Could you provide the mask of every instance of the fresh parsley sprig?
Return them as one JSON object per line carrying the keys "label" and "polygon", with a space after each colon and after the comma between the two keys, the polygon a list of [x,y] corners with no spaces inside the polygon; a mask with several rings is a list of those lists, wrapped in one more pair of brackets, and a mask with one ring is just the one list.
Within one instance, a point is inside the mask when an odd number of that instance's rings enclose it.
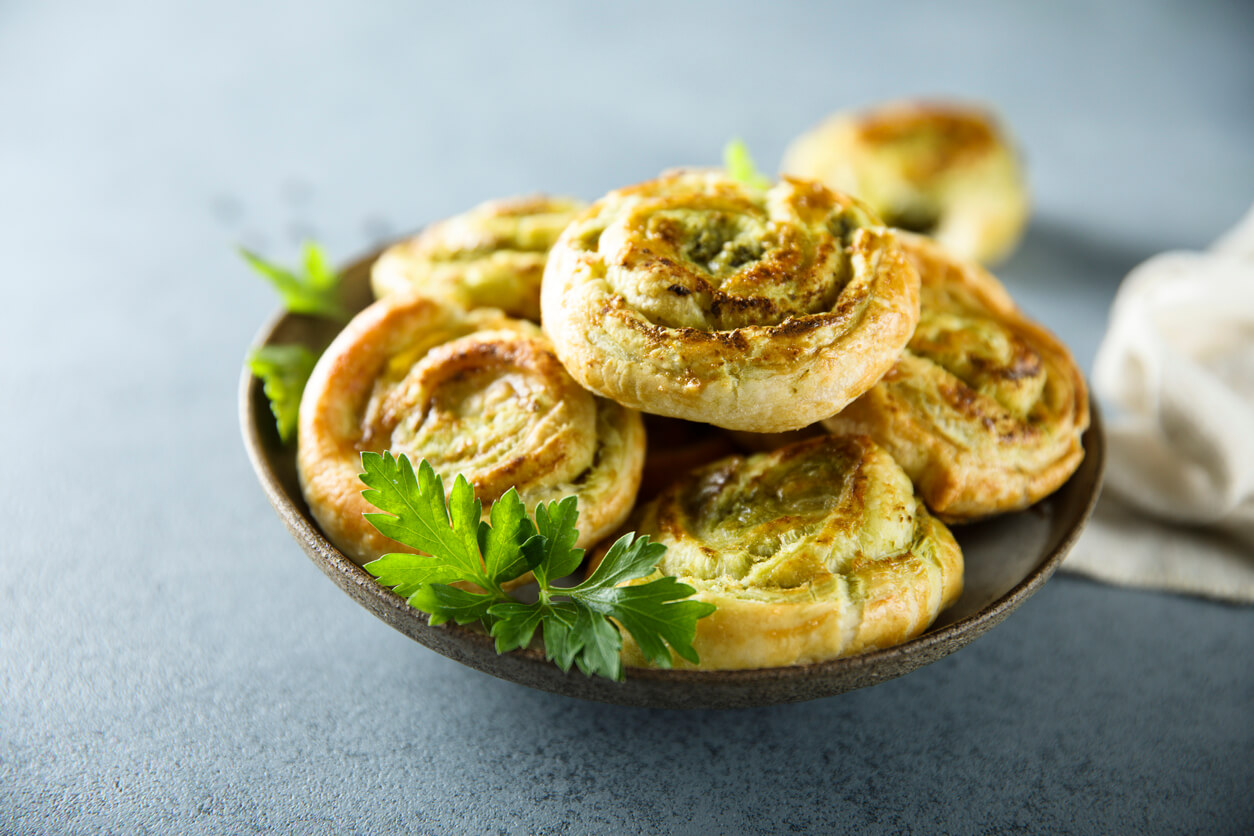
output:
{"label": "fresh parsley sprig", "polygon": [[[341,321],[348,320],[348,314],[339,301],[340,277],[330,266],[322,248],[312,241],[303,244],[303,276],[268,262],[243,247],[239,251],[243,258],[278,291],[285,307],[289,312],[320,316]],[[246,360],[251,372],[263,381],[264,391],[269,400],[281,441],[286,444],[295,437],[300,402],[305,385],[316,362],[317,356],[299,344],[277,344],[260,347],[251,351]]]}
{"label": "fresh parsley sprig", "polygon": [[730,177],[748,187],[760,190],[767,190],[771,184],[769,179],[758,170],[749,152],[746,144],[740,138],[734,138],[725,145],[723,153],[724,167]]}
{"label": "fresh parsley sprig", "polygon": [[250,352],[246,361],[252,374],[263,381],[264,392],[269,400],[281,442],[286,443],[295,437],[301,396],[317,359],[316,355],[303,346],[295,344],[261,346]]}
{"label": "fresh parsley sprig", "polygon": [[[671,667],[671,650],[695,664],[699,658],[692,644],[698,620],[714,611],[713,604],[688,600],[695,590],[669,576],[623,587],[618,584],[652,575],[666,546],[629,533],[616,540],[592,575],[574,587],[558,587],[553,583],[577,570],[585,551],[576,547],[578,511],[576,496],[537,505],[533,522],[516,490],[510,489],[490,507],[489,521],[482,520],[482,507],[465,477],[457,475],[446,502],[443,481],[425,459],[415,471],[406,456],[363,452],[361,480],[369,487],[362,495],[382,512],[365,516],[383,534],[424,554],[390,553],[364,566],[368,571],[430,617],[430,624],[482,622],[494,640],[498,654],[528,645],[540,629],[547,658],[567,672],[573,664],[586,674],[622,680],[620,629],[627,630],[653,665]],[[535,603],[520,602],[504,586],[531,571],[539,589]]]}
{"label": "fresh parsley sprig", "polygon": [[323,249],[315,243],[307,241],[303,244],[302,253],[304,276],[269,262],[252,252],[242,247],[238,251],[254,270],[267,279],[279,294],[286,309],[293,313],[314,315],[344,321],[349,318],[349,314],[339,301],[340,276],[330,267]]}

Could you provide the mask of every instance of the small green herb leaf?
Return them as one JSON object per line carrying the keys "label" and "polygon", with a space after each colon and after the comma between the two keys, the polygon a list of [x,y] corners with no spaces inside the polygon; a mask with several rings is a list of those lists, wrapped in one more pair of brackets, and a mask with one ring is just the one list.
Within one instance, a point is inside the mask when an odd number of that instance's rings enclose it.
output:
{"label": "small green herb leaf", "polygon": [[538,503],[535,511],[536,529],[539,535],[544,538],[544,545],[538,560],[533,568],[537,576],[545,582],[564,577],[574,572],[583,561],[585,551],[574,547],[578,537],[577,523],[579,511],[576,496],[568,496],[557,502]]}
{"label": "small green herb leaf", "polygon": [[569,671],[576,657],[583,648],[583,636],[575,629],[579,619],[579,609],[575,604],[568,602],[559,602],[542,606],[543,632],[546,656],[564,671]]}
{"label": "small green herb leaf", "polygon": [[488,619],[488,610],[494,603],[494,599],[490,594],[478,593],[441,583],[433,583],[420,586],[407,600],[410,605],[430,615],[430,624],[437,625],[453,619],[460,625]]}
{"label": "small green herb leaf", "polygon": [[621,635],[615,625],[603,615],[583,606],[579,611],[574,629],[582,636],[582,648],[575,661],[580,670],[587,676],[600,675],[617,681],[623,678],[620,653],[622,642]]}
{"label": "small green herb leaf", "polygon": [[[453,531],[446,505],[442,480],[424,459],[416,476],[406,456],[393,457],[389,452],[380,454],[367,451],[362,453],[362,480],[371,490],[363,491],[364,498],[385,514],[365,514],[366,519],[384,535],[437,559],[448,566],[459,578],[485,587],[489,585],[484,575],[477,542],[479,516],[475,514],[469,538],[464,531]],[[468,516],[464,509],[454,517],[464,524]],[[480,505],[471,492],[473,507]]]}
{"label": "small green herb leaf", "polygon": [[494,604],[487,613],[495,619],[489,634],[496,640],[495,648],[498,653],[503,653],[526,646],[530,643],[536,630],[540,625],[545,612],[545,607],[513,601]]}
{"label": "small green herb leaf", "polygon": [[[481,524],[480,529],[484,536],[480,539],[480,547],[488,577],[499,583],[514,579],[527,571],[531,558],[523,546],[530,540],[536,537],[536,527],[527,516],[526,508],[515,489],[511,488],[494,503],[490,510],[491,525]],[[543,543],[538,541],[535,547],[542,547]]]}
{"label": "small green herb leaf", "polygon": [[394,589],[402,597],[408,598],[422,585],[434,583],[446,583],[458,580],[460,574],[456,568],[430,556],[406,553],[389,553],[372,562],[366,564],[365,568],[383,584]]}
{"label": "small green herb leaf", "polygon": [[612,587],[623,582],[643,577],[651,573],[666,550],[664,545],[651,542],[648,536],[636,537],[632,534],[625,534],[612,544],[605,557],[590,577],[575,589],[585,588]]}
{"label": "small green herb leaf", "polygon": [[696,590],[672,577],[660,576],[646,583],[624,586],[617,585],[653,573],[665,546],[650,542],[647,536],[624,535],[612,545],[602,562],[586,581],[566,591],[573,600],[594,611],[615,620],[633,636],[645,657],[660,667],[670,667],[671,661],[668,645],[683,658],[696,663],[699,657],[692,645],[698,620],[715,611],[715,606],[709,603],[686,600]]}
{"label": "small green herb leaf", "polygon": [[770,188],[770,180],[758,170],[751,156],[745,143],[738,137],[725,144],[723,155],[724,167],[731,178],[750,188],[764,190]]}
{"label": "small green herb leaf", "polygon": [[698,620],[716,610],[712,603],[687,600],[696,590],[673,577],[661,576],[645,584],[584,589],[571,595],[592,610],[614,619],[633,636],[645,657],[659,667],[670,667],[671,659],[667,644],[688,661],[696,663],[699,657],[692,645]]}
{"label": "small green herb leaf", "polygon": [[319,245],[311,241],[304,241],[302,249],[303,260],[308,286],[320,291],[328,291],[337,289],[339,284],[339,275],[330,267],[324,251]]}
{"label": "small green herb leaf", "polygon": [[[482,562],[478,534],[482,516],[482,505],[475,495],[473,489],[463,475],[458,474],[449,493],[447,507],[451,532],[461,543],[462,565],[466,571],[482,571]],[[429,494],[427,500],[433,508],[443,511],[442,483],[429,464],[424,460],[420,465],[419,484],[434,485],[437,491]]]}
{"label": "small green herb leaf", "polygon": [[239,252],[254,270],[267,279],[279,294],[286,309],[293,313],[314,315],[344,321],[350,316],[339,302],[339,277],[328,265],[324,252],[316,243],[306,242],[303,247],[303,259],[305,275],[300,275],[271,263],[247,249],[240,248]]}
{"label": "small green herb leaf", "polygon": [[306,383],[316,362],[316,356],[302,345],[269,345],[256,348],[248,356],[246,361],[251,372],[263,381],[263,389],[269,401],[281,441],[287,443],[295,436],[298,420],[300,400]]}

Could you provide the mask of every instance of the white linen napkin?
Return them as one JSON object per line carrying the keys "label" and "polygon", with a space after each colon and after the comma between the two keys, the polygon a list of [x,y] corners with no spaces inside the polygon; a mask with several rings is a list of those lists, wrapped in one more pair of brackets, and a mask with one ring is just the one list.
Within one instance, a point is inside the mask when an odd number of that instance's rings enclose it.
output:
{"label": "white linen napkin", "polygon": [[1095,358],[1094,389],[1107,414],[1108,454],[1105,491],[1089,526],[1063,567],[1109,582],[1199,594],[1228,600],[1254,602],[1254,210],[1207,252],[1171,252],[1154,257],[1132,270],[1115,297],[1108,332]]}

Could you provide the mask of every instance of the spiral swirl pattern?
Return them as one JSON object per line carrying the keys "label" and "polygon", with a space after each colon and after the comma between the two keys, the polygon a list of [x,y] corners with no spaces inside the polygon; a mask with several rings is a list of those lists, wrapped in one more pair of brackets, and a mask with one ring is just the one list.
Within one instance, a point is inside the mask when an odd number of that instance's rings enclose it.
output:
{"label": "spiral swirl pattern", "polygon": [[371,283],[376,297],[415,290],[468,308],[497,307],[512,315],[538,322],[540,317],[539,292],[548,252],[565,226],[585,204],[569,198],[534,196],[486,202],[467,212],[432,225],[418,235],[387,249],[372,267]]}
{"label": "spiral swirl pattern", "polygon": [[621,522],[633,504],[640,481],[645,441],[639,414],[586,392],[566,373],[539,327],[489,309],[466,312],[419,295],[392,295],[373,304],[354,319],[324,353],[307,384],[300,411],[298,466],[302,489],[316,519],[332,541],[353,559],[363,563],[387,552],[408,550],[378,533],[360,515],[373,509],[360,497],[360,452],[385,450],[429,461],[450,489],[454,475],[464,474],[485,506],[514,486],[528,507],[575,493],[580,499],[580,545],[590,545]]}
{"label": "spiral swirl pattern", "polygon": [[[757,668],[811,663],[896,644],[921,633],[962,593],[962,553],[949,531],[916,500],[909,478],[884,450],[867,437],[822,436],[768,453],[722,459],[674,484],[636,514],[637,530],[668,546],[657,569],[696,588],[695,599],[716,603],[717,611],[698,622],[695,646],[705,669]],[[644,658],[630,641],[624,641],[624,659],[629,665],[645,665]],[[689,666],[676,656],[675,665]]]}
{"label": "spiral swirl pattern", "polygon": [[983,268],[956,260],[936,244],[921,236],[902,234],[902,243],[922,278],[922,312],[919,325],[905,352],[883,380],[842,412],[823,422],[834,433],[867,433],[889,450],[915,481],[925,501],[943,520],[960,521],[1023,508],[1053,492],[1075,471],[1084,455],[1081,437],[1089,422],[1087,387],[1068,351],[1051,333],[1022,315],[999,282]]}
{"label": "spiral swirl pattern", "polygon": [[797,139],[787,150],[782,166],[785,172],[822,181],[832,188],[850,192],[866,202],[891,226],[930,235],[959,257],[989,263],[1001,259],[1014,248],[1026,223],[1029,209],[1026,186],[1019,162],[1007,138],[990,115],[975,108],[950,104],[904,102],[880,106],[862,114],[837,114]]}
{"label": "spiral swirl pattern", "polygon": [[857,202],[813,182],[787,179],[764,193],[750,189],[717,172],[680,171],[606,195],[567,227],[551,253],[542,288],[543,323],[565,365],[583,385],[616,401],[648,412],[757,433],[796,429],[832,414],[872,385],[890,366],[916,324],[918,281],[891,233]]}

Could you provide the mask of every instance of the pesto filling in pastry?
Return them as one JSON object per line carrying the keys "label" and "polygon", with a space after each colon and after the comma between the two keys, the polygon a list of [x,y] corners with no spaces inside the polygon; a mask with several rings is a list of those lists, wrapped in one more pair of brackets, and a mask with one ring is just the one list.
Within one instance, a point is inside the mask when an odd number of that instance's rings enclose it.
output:
{"label": "pesto filling in pastry", "polygon": [[540,317],[539,292],[548,252],[566,225],[585,204],[569,198],[535,196],[489,201],[465,213],[431,225],[416,236],[388,248],[372,266],[371,282],[376,298],[398,292],[417,291],[468,308],[495,307],[515,316],[538,322]]}
{"label": "pesto filling in pastry", "polygon": [[1011,144],[992,117],[979,109],[951,104],[904,102],[880,106],[865,112],[837,114],[797,139],[786,151],[782,171],[799,176],[812,177],[866,201],[890,226],[932,236],[957,256],[988,263],[1004,258],[1016,246],[1028,218],[1028,195],[1023,173]]}
{"label": "pesto filling in pastry", "polygon": [[590,545],[621,522],[634,504],[643,465],[645,437],[639,414],[585,391],[566,373],[539,327],[487,308],[468,312],[419,295],[392,295],[373,304],[354,319],[323,354],[308,383],[301,403],[297,461],[302,490],[313,514],[330,539],[351,558],[364,563],[388,552],[410,550],[378,533],[361,515],[374,510],[361,496],[360,453],[367,450],[407,455],[413,463],[426,458],[450,490],[456,474],[465,475],[485,507],[514,486],[528,508],[572,494],[580,498],[580,545]]}
{"label": "pesto filling in pastry", "polygon": [[[962,593],[962,553],[950,532],[916,498],[909,478],[885,451],[866,436],[822,436],[768,453],[729,457],[690,474],[643,507],[633,520],[638,531],[668,546],[657,569],[696,588],[695,599],[714,603],[718,610],[698,623],[695,644],[703,669],[759,668],[813,663],[898,644],[923,632]],[[628,636],[623,651],[626,663],[639,666],[646,662]],[[676,656],[676,666],[692,667]]]}
{"label": "pesto filling in pastry", "polygon": [[543,325],[570,373],[590,390],[646,412],[753,432],[777,432],[799,428],[836,412],[880,378],[908,340],[917,320],[918,280],[890,232],[865,207],[814,182],[787,179],[763,193],[713,171],[680,171],[606,195],[569,225],[551,252],[542,288]]}
{"label": "pesto filling in pastry", "polygon": [[1084,456],[1081,437],[1089,422],[1087,387],[1068,351],[1052,334],[1023,315],[997,280],[977,265],[961,262],[925,237],[902,234],[902,243],[922,279],[921,319],[907,349],[883,380],[843,411],[822,423],[834,433],[867,433],[888,449],[914,480],[929,508],[948,521],[961,521],[1024,508],[1056,490],[1071,476]]}

